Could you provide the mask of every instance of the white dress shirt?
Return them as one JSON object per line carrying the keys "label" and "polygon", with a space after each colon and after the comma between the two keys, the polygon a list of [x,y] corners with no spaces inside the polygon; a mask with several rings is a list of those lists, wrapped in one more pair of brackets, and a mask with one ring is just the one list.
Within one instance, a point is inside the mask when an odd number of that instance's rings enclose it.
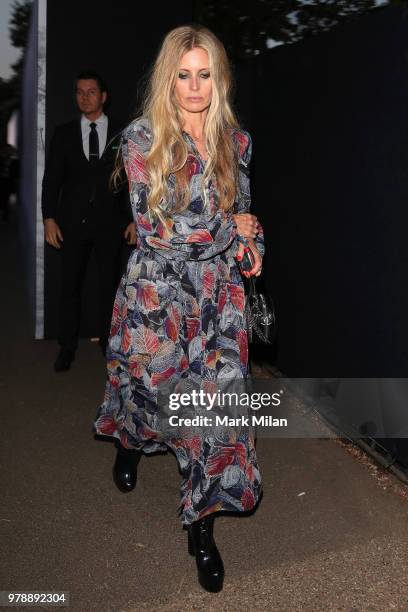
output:
{"label": "white dress shirt", "polygon": [[[97,126],[96,129],[98,134],[99,148],[99,157],[101,157],[103,153],[106,146],[108,126],[108,118],[103,112],[94,122]],[[89,161],[89,135],[91,131],[90,125],[92,121],[88,120],[83,114],[81,120],[81,127],[83,148],[85,156]]]}

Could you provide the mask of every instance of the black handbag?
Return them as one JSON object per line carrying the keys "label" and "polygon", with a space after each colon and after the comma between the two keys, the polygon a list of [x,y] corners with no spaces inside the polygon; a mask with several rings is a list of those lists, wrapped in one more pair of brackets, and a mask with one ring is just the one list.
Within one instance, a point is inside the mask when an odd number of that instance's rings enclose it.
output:
{"label": "black handbag", "polygon": [[276,317],[275,313],[274,304],[271,296],[258,292],[256,285],[256,278],[252,275],[249,279],[249,289],[246,297],[245,316],[249,343],[272,345],[275,340],[277,329]]}

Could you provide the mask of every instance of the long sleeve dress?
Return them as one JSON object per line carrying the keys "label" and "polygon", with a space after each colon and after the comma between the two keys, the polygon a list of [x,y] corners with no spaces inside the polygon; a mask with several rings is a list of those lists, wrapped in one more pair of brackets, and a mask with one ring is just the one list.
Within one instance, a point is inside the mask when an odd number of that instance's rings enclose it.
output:
{"label": "long sleeve dress", "polygon": [[[187,168],[192,200],[187,208],[171,215],[172,238],[167,238],[161,221],[151,217],[147,206],[148,184],[145,159],[152,142],[151,125],[145,116],[130,123],[123,133],[122,149],[138,240],[116,294],[107,353],[107,379],[104,400],[98,411],[92,430],[97,434],[117,438],[124,447],[142,450],[146,453],[170,449],[175,453],[182,476],[179,513],[185,526],[208,514],[219,511],[247,511],[255,506],[261,494],[261,483],[252,430],[247,428],[209,435],[203,431],[190,436],[169,437],[159,426],[157,402],[158,391],[162,383],[189,379],[209,385],[247,377],[248,345],[244,317],[245,295],[242,279],[235,258],[239,239],[233,213],[250,211],[249,165],[252,145],[250,135],[243,130],[231,129],[239,164],[239,188],[233,209],[225,212],[218,208],[218,193],[215,179],[208,182],[206,197],[202,195],[201,180],[205,164],[188,133],[182,132],[189,149]],[[167,204],[170,208],[175,192],[175,177],[171,174],[168,180],[169,195]],[[262,256],[264,251],[262,227],[255,241]]]}

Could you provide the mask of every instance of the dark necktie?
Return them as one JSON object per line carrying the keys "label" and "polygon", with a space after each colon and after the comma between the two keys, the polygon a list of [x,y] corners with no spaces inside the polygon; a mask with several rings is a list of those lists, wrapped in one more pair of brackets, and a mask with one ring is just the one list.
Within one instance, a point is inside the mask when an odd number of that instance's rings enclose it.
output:
{"label": "dark necktie", "polygon": [[99,143],[98,134],[96,128],[96,123],[92,122],[90,125],[91,130],[89,136],[89,160],[92,165],[96,163],[99,159]]}

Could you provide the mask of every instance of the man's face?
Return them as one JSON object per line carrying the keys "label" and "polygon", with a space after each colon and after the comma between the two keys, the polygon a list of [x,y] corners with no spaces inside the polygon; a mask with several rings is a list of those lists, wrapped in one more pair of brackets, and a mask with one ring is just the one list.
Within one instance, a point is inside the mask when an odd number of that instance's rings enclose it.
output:
{"label": "man's face", "polygon": [[107,96],[106,92],[101,91],[96,80],[92,79],[81,79],[77,81],[76,94],[76,100],[80,111],[86,115],[97,113],[101,113]]}

